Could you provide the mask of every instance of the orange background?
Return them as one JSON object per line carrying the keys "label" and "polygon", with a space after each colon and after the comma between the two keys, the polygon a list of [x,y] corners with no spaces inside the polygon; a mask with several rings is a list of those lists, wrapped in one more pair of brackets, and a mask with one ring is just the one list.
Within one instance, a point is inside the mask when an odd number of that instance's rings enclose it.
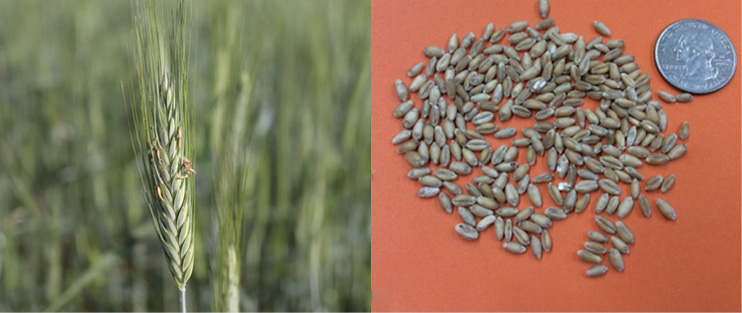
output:
{"label": "orange background", "polygon": [[[372,261],[372,311],[439,310],[548,311],[655,311],[740,311],[740,128],[740,64],[732,81],[724,88],[714,94],[698,96],[689,104],[664,105],[669,117],[668,131],[676,132],[682,120],[690,121],[689,152],[682,158],[660,167],[643,166],[640,170],[645,176],[677,174],[676,184],[668,194],[649,193],[654,215],[648,219],[642,215],[636,203],[632,213],[624,220],[634,231],[637,242],[625,258],[626,270],[622,274],[612,270],[599,279],[587,279],[583,273],[590,265],[580,262],[575,253],[586,239],[585,232],[595,228],[593,207],[599,193],[593,193],[588,210],[558,222],[550,230],[555,247],[539,261],[529,251],[521,256],[504,252],[490,227],[476,242],[465,242],[453,229],[460,220],[457,214],[446,214],[440,207],[436,198],[424,200],[415,196],[420,184],[405,177],[410,167],[391,143],[391,138],[401,130],[401,120],[393,118],[392,112],[399,102],[393,91],[393,80],[400,78],[407,84],[412,80],[405,75],[412,64],[428,61],[421,52],[426,45],[444,46],[453,31],[461,38],[470,31],[480,37],[485,24],[494,21],[496,29],[505,27],[512,21],[525,19],[533,25],[539,21],[535,1],[409,1],[373,0],[372,5]],[[657,36],[670,23],[683,18],[698,18],[710,21],[726,31],[740,56],[740,1],[643,1],[639,0],[607,1],[551,0],[551,15],[562,32],[573,32],[589,40],[597,35],[592,27],[593,19],[601,20],[611,28],[614,39],[623,38],[627,43],[624,54],[634,54],[642,70],[651,74],[652,89],[676,92],[659,76],[652,53]],[[653,203],[659,195],[675,207],[678,217],[676,222],[665,221]],[[533,125],[533,119],[497,123],[500,127]],[[543,159],[539,157],[530,177],[546,171]],[[540,188],[545,204],[537,212],[553,205],[543,184]],[[587,99],[584,107],[594,109],[598,103]],[[462,186],[473,178],[474,174],[456,181]],[[521,209],[530,204],[525,195],[521,199]],[[519,162],[524,162],[524,149],[519,149]],[[487,136],[496,147],[502,143]],[[417,106],[421,105],[418,96],[413,95]]]}

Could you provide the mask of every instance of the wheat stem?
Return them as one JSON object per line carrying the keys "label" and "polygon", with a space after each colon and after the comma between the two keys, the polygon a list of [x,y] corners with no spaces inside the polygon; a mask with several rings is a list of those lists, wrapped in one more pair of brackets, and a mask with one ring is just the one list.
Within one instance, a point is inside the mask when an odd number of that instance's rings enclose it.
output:
{"label": "wheat stem", "polygon": [[179,294],[179,312],[185,313],[187,312],[186,305],[186,290],[185,285],[183,288],[178,290]]}
{"label": "wheat stem", "polygon": [[225,300],[226,302],[225,307],[225,311],[230,312],[239,312],[239,265],[237,261],[237,257],[234,245],[228,249],[227,280],[226,293]]}

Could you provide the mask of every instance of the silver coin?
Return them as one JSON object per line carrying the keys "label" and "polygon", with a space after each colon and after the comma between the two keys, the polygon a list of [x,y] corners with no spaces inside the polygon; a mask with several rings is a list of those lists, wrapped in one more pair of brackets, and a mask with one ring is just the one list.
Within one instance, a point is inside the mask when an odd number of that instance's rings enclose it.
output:
{"label": "silver coin", "polygon": [[727,35],[716,26],[706,21],[695,19],[686,19],[672,23],[662,32],[657,40],[655,48],[655,61],[661,74],[670,84],[679,89],[692,93],[700,94],[713,92],[725,86],[732,78],[736,69],[736,54],[732,43]]}

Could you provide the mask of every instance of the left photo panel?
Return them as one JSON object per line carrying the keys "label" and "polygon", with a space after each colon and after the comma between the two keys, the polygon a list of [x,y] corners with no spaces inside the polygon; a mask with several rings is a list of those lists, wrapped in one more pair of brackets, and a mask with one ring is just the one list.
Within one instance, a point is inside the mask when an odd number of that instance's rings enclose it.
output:
{"label": "left photo panel", "polygon": [[107,1],[69,0],[53,2],[33,1],[0,1],[0,311],[203,311],[226,312],[259,311],[370,311],[370,1],[339,0],[301,1],[249,1],[125,0]]}

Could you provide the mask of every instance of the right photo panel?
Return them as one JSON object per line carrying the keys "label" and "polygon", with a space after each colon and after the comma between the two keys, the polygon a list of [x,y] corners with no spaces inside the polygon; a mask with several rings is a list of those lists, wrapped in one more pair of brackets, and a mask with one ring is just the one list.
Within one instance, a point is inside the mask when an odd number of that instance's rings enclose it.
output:
{"label": "right photo panel", "polygon": [[674,2],[629,0],[614,3],[592,0],[465,1],[373,0],[371,10],[371,311],[740,311],[741,144],[740,13],[742,8],[739,0],[681,1]]}

